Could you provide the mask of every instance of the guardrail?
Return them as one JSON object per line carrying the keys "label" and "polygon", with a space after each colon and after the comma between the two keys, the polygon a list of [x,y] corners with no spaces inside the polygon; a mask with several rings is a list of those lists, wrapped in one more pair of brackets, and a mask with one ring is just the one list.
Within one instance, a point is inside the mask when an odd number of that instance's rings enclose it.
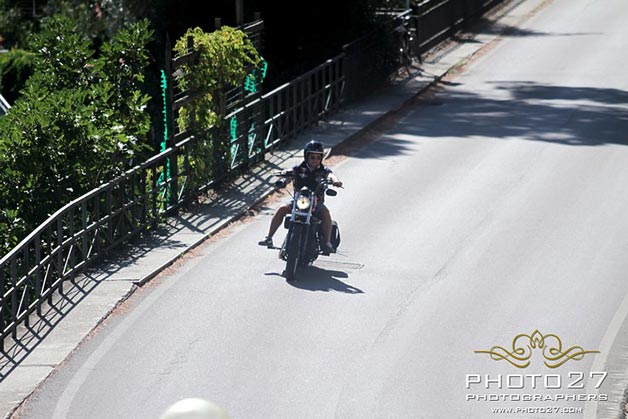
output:
{"label": "guardrail", "polygon": [[[29,325],[29,316],[35,312],[41,317],[44,303],[51,303],[54,292],[63,293],[64,283],[123,243],[154,228],[161,219],[175,212],[181,205],[262,159],[264,154],[280,143],[304,130],[321,118],[339,109],[344,101],[358,96],[359,91],[378,81],[376,74],[367,70],[373,67],[371,49],[378,40],[397,49],[402,41],[396,30],[402,25],[405,29],[418,31],[412,54],[420,55],[447,33],[452,32],[469,17],[502,0],[426,0],[420,4],[416,14],[405,12],[392,21],[383,38],[371,34],[345,47],[340,54],[290,82],[254,99],[225,116],[228,129],[194,134],[176,133],[166,150],[127,172],[122,176],[95,189],[61,208],[0,260],[0,350],[4,350],[4,339],[11,335],[15,340],[19,324]],[[213,160],[213,167],[206,164],[207,160]]]}

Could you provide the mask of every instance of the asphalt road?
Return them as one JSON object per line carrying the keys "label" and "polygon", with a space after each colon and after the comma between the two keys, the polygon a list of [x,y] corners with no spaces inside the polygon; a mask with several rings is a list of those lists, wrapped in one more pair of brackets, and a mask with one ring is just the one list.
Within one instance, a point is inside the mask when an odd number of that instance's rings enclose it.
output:
{"label": "asphalt road", "polygon": [[[295,284],[286,283],[277,254],[255,245],[264,235],[276,203],[216,241],[209,243],[138,292],[60,367],[20,412],[24,418],[155,418],[172,402],[197,395],[221,404],[236,418],[515,418],[584,417],[584,408],[594,417],[617,417],[626,383],[628,349],[620,344],[628,291],[628,72],[628,3],[622,0],[554,0],[486,51],[440,91],[421,102],[376,141],[333,167],[347,187],[327,202],[341,227],[343,241],[339,253],[321,260]],[[513,408],[512,413],[494,414],[500,408]],[[285,234],[281,229],[274,240],[279,243]]]}

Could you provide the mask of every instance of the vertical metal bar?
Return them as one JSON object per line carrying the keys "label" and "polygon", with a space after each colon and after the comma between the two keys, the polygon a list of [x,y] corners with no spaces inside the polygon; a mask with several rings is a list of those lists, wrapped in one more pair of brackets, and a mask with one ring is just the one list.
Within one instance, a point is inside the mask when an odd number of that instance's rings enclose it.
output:
{"label": "vertical metal bar", "polygon": [[317,95],[317,100],[316,102],[317,106],[316,111],[317,115],[321,115],[324,109],[325,91],[326,91],[325,87],[324,78],[326,72],[329,67],[329,64],[325,65],[321,71],[317,73],[316,83]]}
{"label": "vertical metal bar", "polygon": [[[273,124],[272,112],[273,100],[273,96],[264,99],[264,103],[260,105],[261,121],[262,126],[261,135],[262,159],[265,159],[267,149],[269,142],[269,133],[272,128]],[[269,121],[267,125],[266,121]]]}
{"label": "vertical metal bar", "polygon": [[313,123],[317,121],[319,116],[319,97],[320,93],[319,82],[320,76],[322,72],[325,69],[326,65],[321,66],[316,72],[312,74],[311,80],[310,93],[312,100],[311,105],[312,109],[311,111],[313,119]]}
{"label": "vertical metal bar", "polygon": [[130,173],[130,180],[129,184],[130,190],[130,201],[131,228],[133,232],[137,231],[139,227],[138,225],[137,208],[138,208],[137,201],[137,172]]}
{"label": "vertical metal bar", "polygon": [[141,197],[140,218],[140,222],[143,230],[147,227],[148,202],[149,198],[146,189],[146,178],[147,172],[141,170],[140,175],[139,184],[139,188],[138,192],[142,198]]}
{"label": "vertical metal bar", "polygon": [[[50,256],[48,260],[46,273],[44,277],[44,287],[50,288],[49,283],[49,275],[52,275],[51,268],[54,263],[52,257],[54,246],[53,241],[52,225],[47,226],[47,251]],[[52,306],[52,292],[48,297],[48,303]]]}
{"label": "vertical metal bar", "polygon": [[323,74],[323,85],[325,89],[323,108],[323,112],[328,112],[333,105],[334,88],[333,79],[333,71],[335,67],[336,60],[334,59],[326,68]]}
{"label": "vertical metal bar", "polygon": [[114,240],[116,241],[120,238],[124,238],[126,233],[126,224],[125,220],[127,208],[126,210],[125,205],[125,191],[127,178],[123,177],[118,184],[118,188],[117,195],[113,195],[114,203],[114,210],[119,213],[117,222],[114,226]]}
{"label": "vertical metal bar", "polygon": [[159,193],[157,185],[158,183],[158,179],[157,168],[156,164],[150,168],[152,174],[151,179],[151,187],[150,196],[153,215],[152,220],[153,225],[157,225],[158,215],[158,199]]}
{"label": "vertical metal bar", "polygon": [[292,102],[291,106],[292,110],[292,123],[293,121],[291,132],[290,130],[289,136],[290,136],[297,132],[297,112],[298,98],[296,85],[290,84],[290,88],[292,91]]}
{"label": "vertical metal bar", "polygon": [[[187,177],[188,181],[192,185],[196,184],[197,185],[202,184],[201,179],[195,177],[193,172],[190,168],[190,159],[191,149],[190,151],[191,146],[186,145],[186,149],[184,153],[183,152],[184,158],[183,165],[185,173]],[[183,190],[182,189],[181,199],[184,199],[187,190]],[[190,186],[189,190],[191,190],[192,186]],[[198,186],[197,189],[198,191]]]}
{"label": "vertical metal bar", "polygon": [[424,37],[424,20],[425,16],[423,12],[423,5],[420,1],[418,4],[417,2],[416,19],[416,28],[417,46],[418,50],[417,52],[420,56],[424,53],[422,46],[425,40]]}
{"label": "vertical metal bar", "polygon": [[112,212],[113,203],[113,199],[112,194],[113,184],[107,185],[106,194],[106,214],[107,219],[106,234],[106,239],[108,240],[107,247],[108,249],[114,241],[113,237],[114,231],[114,218]]}
{"label": "vertical metal bar", "polygon": [[[23,247],[22,254],[22,267],[23,275],[25,279],[24,284],[24,303],[23,305],[27,310],[30,305],[31,295],[31,291],[29,288],[31,281],[29,274],[30,266],[29,267],[30,262],[29,258],[28,245]],[[24,322],[26,327],[30,327],[30,316],[26,315]]]}
{"label": "vertical metal bar", "polygon": [[235,0],[236,25],[238,26],[242,26],[244,21],[243,14],[244,14],[243,7],[243,0]]}
{"label": "vertical metal bar", "polygon": [[312,100],[314,99],[313,90],[313,84],[312,80],[315,74],[308,75],[304,88],[307,101],[306,105],[307,109],[307,122],[306,126],[313,122],[313,113]]}
{"label": "vertical metal bar", "polygon": [[17,322],[18,312],[17,314],[18,307],[17,296],[18,292],[17,285],[17,277],[16,258],[17,257],[13,256],[10,261],[10,278],[11,283],[10,288],[12,289],[11,298],[11,314],[11,329],[13,338],[17,340]]}
{"label": "vertical metal bar", "polygon": [[[0,299],[0,352],[4,353],[5,349],[4,342],[4,334],[6,323],[6,319],[7,303],[5,299]],[[6,288],[5,285],[5,265],[0,265],[0,291],[1,289],[4,296]]]}
{"label": "vertical metal bar", "polygon": [[[282,139],[284,134],[284,129],[285,113],[283,113],[277,120],[277,126],[278,130],[277,137],[278,139]],[[283,92],[278,92],[277,96],[276,94],[277,101],[276,103],[278,111],[277,113],[282,113],[283,108],[282,104],[283,102],[282,100]]]}
{"label": "vertical metal bar", "polygon": [[83,200],[81,203],[81,219],[82,227],[81,238],[82,242],[81,245],[82,259],[83,261],[87,260],[89,245],[88,247],[89,241],[87,229],[88,218],[87,209],[87,200]]}
{"label": "vertical metal bar", "polygon": [[306,91],[306,87],[307,79],[305,78],[300,80],[299,85],[300,89],[300,98],[299,103],[300,113],[300,117],[299,132],[306,127],[308,121],[306,113],[307,113],[306,104],[307,95]]}
{"label": "vertical metal bar", "polygon": [[36,270],[35,271],[35,288],[37,292],[37,298],[38,302],[37,307],[37,314],[42,317],[41,304],[41,296],[43,293],[43,288],[41,272],[41,236],[40,234],[35,237],[34,243],[35,245],[34,253]]}
{"label": "vertical metal bar", "polygon": [[[64,270],[63,255],[63,246],[62,248],[63,240],[63,235],[62,218],[60,215],[57,220],[57,271],[58,279],[62,279],[64,275],[63,268]],[[63,281],[61,280],[59,283],[59,293],[63,296]]]}
{"label": "vertical metal bar", "polygon": [[100,204],[101,194],[99,193],[94,196],[94,212],[93,219],[95,224],[95,228],[94,232],[95,238],[94,249],[95,255],[100,255],[101,248],[100,235],[101,226],[100,211]]}
{"label": "vertical metal bar", "polygon": [[[256,126],[255,121],[255,110],[252,106],[250,110],[249,122],[245,138],[244,145],[243,161],[244,167],[249,167],[250,161],[250,156],[253,149],[254,149],[256,136],[255,135]],[[251,141],[251,136],[253,136],[251,144]]]}
{"label": "vertical metal bar", "polygon": [[336,67],[337,79],[336,85],[338,90],[338,99],[336,102],[335,107],[337,107],[341,104],[346,101],[346,88],[347,80],[346,75],[345,68],[347,64],[346,58],[346,54],[343,54],[341,60],[338,61],[339,65]]}
{"label": "vertical metal bar", "polygon": [[[69,210],[69,238],[71,239],[70,244],[70,250],[67,257],[65,265],[69,267],[68,271],[72,271],[76,265],[75,260],[74,252],[72,252],[73,247],[75,247],[75,224],[74,226],[75,218],[75,206],[72,206]],[[73,276],[71,280],[71,284],[76,284]],[[64,273],[65,275],[65,268]]]}
{"label": "vertical metal bar", "polygon": [[335,109],[336,104],[340,103],[343,99],[343,92],[341,88],[341,83],[343,83],[344,77],[344,71],[345,55],[343,54],[335,63],[335,64],[330,70],[330,83],[333,94],[332,109]]}

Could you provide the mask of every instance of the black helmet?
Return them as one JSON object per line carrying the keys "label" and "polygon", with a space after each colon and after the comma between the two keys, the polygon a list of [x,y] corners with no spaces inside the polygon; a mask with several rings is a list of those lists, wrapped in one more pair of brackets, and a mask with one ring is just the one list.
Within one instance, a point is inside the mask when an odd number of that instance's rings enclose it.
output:
{"label": "black helmet", "polygon": [[322,143],[318,141],[312,140],[311,141],[307,143],[304,147],[304,159],[308,160],[307,159],[308,152],[309,153],[315,153],[324,154],[324,147]]}

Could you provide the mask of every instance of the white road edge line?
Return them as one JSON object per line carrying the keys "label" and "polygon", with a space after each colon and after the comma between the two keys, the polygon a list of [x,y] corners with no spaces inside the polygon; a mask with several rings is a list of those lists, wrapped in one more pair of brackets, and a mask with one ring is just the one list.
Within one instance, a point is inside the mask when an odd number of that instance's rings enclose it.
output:
{"label": "white road edge line", "polygon": [[[608,360],[608,355],[615,340],[624,322],[628,316],[628,295],[626,295],[623,300],[609,325],[598,349],[600,352],[596,354],[593,362],[591,371],[605,371],[604,368]],[[596,419],[598,404],[598,400],[586,401],[583,418],[586,419]],[[595,380],[588,380],[587,385],[586,394],[591,394],[598,393],[598,390],[595,390]]]}

